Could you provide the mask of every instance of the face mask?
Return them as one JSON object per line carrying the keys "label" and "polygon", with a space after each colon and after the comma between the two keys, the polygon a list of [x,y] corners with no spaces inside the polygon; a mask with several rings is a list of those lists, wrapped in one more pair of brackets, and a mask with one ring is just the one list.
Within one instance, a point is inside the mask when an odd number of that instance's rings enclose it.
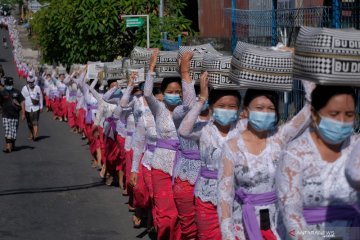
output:
{"label": "face mask", "polygon": [[209,106],[208,101],[207,99],[203,106],[201,110],[201,112],[203,112],[207,110]]}
{"label": "face mask", "polygon": [[249,114],[249,119],[248,119],[251,126],[257,131],[261,132],[270,130],[274,129],[276,121],[276,114],[273,112],[266,112],[254,111],[250,111]]}
{"label": "face mask", "polygon": [[165,93],[164,100],[168,105],[173,106],[177,106],[181,104],[182,102],[182,101],[179,94],[171,94]]}
{"label": "face mask", "polygon": [[328,118],[320,116],[321,118],[320,124],[319,124],[317,128],[319,134],[324,141],[330,144],[334,145],[342,143],[344,141],[353,134],[353,122],[342,122]]}
{"label": "face mask", "polygon": [[121,98],[121,97],[123,94],[121,89],[117,89],[112,95],[111,98]]}
{"label": "face mask", "polygon": [[218,123],[223,126],[227,126],[234,122],[238,119],[238,112],[237,110],[233,110],[220,108],[214,108],[213,115],[214,120]]}
{"label": "face mask", "polygon": [[5,86],[5,89],[9,91],[11,91],[13,88],[13,86]]}

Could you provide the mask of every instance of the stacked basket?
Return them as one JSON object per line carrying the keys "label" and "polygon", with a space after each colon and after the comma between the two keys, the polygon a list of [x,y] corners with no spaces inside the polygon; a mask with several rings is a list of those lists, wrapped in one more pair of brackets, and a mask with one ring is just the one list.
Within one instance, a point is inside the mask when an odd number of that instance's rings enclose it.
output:
{"label": "stacked basket", "polygon": [[155,71],[158,77],[164,78],[165,77],[178,77],[180,76],[177,70],[178,61],[177,59],[178,55],[178,51],[160,51],[160,52],[157,58],[157,62],[156,66]]}
{"label": "stacked basket", "polygon": [[179,61],[185,52],[193,52],[194,54],[190,64],[190,75],[193,80],[198,81],[203,70],[203,62],[205,54],[209,53],[211,54],[218,55],[222,55],[216,51],[211,44],[203,44],[205,45],[189,46],[180,46],[179,50],[178,59]]}
{"label": "stacked basket", "polygon": [[112,80],[116,80],[124,78],[125,76],[123,69],[122,62],[120,61],[113,61],[115,62],[110,62],[104,63],[105,79],[107,81]]}
{"label": "stacked basket", "polygon": [[235,84],[229,80],[229,76],[231,67],[231,62],[232,56],[221,56],[214,54],[206,54],[204,55],[203,64],[203,71],[207,71],[208,73],[209,86],[210,86],[215,89],[233,89],[240,88]]}
{"label": "stacked basket", "polygon": [[258,46],[242,42],[238,42],[231,63],[230,81],[238,84],[241,88],[264,89],[280,91],[290,91],[292,88],[292,79],[293,61],[292,52],[276,50],[270,47],[266,47]]}
{"label": "stacked basket", "polygon": [[360,86],[360,31],[352,29],[350,30],[345,30],[321,28],[302,27],[299,33],[296,43],[296,49],[294,61],[294,78],[299,79],[312,81],[318,84],[329,85],[337,85]]}

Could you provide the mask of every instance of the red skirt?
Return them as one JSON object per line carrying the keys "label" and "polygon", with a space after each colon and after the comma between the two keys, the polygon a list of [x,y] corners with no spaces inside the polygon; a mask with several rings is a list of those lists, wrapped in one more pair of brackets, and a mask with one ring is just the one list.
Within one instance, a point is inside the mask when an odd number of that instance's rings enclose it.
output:
{"label": "red skirt", "polygon": [[215,206],[210,202],[204,202],[199,198],[195,198],[195,203],[196,215],[195,219],[198,231],[198,239],[201,240],[213,239],[214,240],[220,240],[222,239],[218,216],[217,211],[217,207]]}
{"label": "red skirt", "polygon": [[78,111],[77,122],[77,126],[80,128],[78,129],[85,130],[85,121],[86,111],[84,109],[80,108]]}
{"label": "red skirt", "polygon": [[121,137],[118,133],[117,138],[117,139],[119,150],[119,159],[117,167],[116,165],[116,170],[119,171],[125,171],[126,164],[125,157],[125,148],[124,150],[125,142],[125,138]]}
{"label": "red skirt", "polygon": [[143,170],[141,162],[140,161],[139,171],[138,169],[137,178],[137,182],[133,189],[134,201],[133,203],[134,207],[139,208],[145,209],[145,208],[149,207],[149,193],[145,184]]}
{"label": "red skirt", "polygon": [[49,97],[45,95],[44,97],[45,101],[45,105],[47,108],[51,108],[51,106],[50,102]]}
{"label": "red skirt", "polygon": [[51,108],[53,113],[53,117],[58,117],[59,115],[59,111],[60,99],[58,98],[54,98],[56,99],[52,99],[50,100]]}
{"label": "red skirt", "polygon": [[148,170],[145,166],[141,165],[140,167],[142,168],[143,173],[143,177],[145,185],[149,194],[149,199],[150,203],[149,204],[151,208],[152,212],[153,220],[155,226],[157,225],[156,222],[156,218],[157,220],[156,214],[154,202],[153,187],[151,174],[151,170]]}
{"label": "red skirt", "polygon": [[133,150],[132,149],[129,151],[125,150],[125,160],[126,164],[125,171],[126,182],[126,186],[128,186],[131,184],[129,183],[131,171],[132,165]]}
{"label": "red skirt", "polygon": [[104,140],[103,127],[98,126],[99,137],[100,143],[101,152],[102,160],[102,164],[106,164],[105,151],[105,144]]}
{"label": "red skirt", "polygon": [[168,174],[160,170],[152,169],[151,173],[152,177],[153,188],[154,194],[154,201],[156,214],[154,217],[154,223],[156,228],[158,232],[158,239],[162,239],[166,240],[170,239],[175,240],[181,239],[181,233],[180,226],[178,220],[178,212],[175,205],[173,192],[172,187],[172,177]]}
{"label": "red skirt", "polygon": [[119,159],[120,148],[118,147],[118,143],[112,139],[110,138],[106,138],[105,141],[105,156],[106,166],[109,173],[114,174],[115,174],[117,165],[118,165]]}
{"label": "red skirt", "polygon": [[187,181],[183,181],[179,178],[176,178],[173,188],[174,194],[174,198],[178,212],[178,216],[180,224],[182,235],[182,239],[196,239],[197,233],[197,229],[195,221],[195,204],[194,189],[194,185],[192,185]]}
{"label": "red skirt", "polygon": [[75,112],[76,104],[75,102],[67,102],[67,108],[68,124],[70,128],[72,128],[76,127],[76,116]]}
{"label": "red skirt", "polygon": [[63,118],[66,118],[67,114],[67,102],[65,97],[62,97],[58,100],[60,101],[59,110],[59,116]]}

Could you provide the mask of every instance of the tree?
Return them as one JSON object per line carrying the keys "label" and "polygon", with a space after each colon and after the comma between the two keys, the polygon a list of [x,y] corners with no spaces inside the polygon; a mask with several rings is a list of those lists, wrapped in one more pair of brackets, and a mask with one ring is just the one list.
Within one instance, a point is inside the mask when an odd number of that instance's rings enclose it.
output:
{"label": "tree", "polygon": [[150,14],[151,38],[151,47],[160,47],[160,31],[165,31],[169,32],[169,37],[173,37],[184,31],[192,32],[190,28],[190,21],[184,18],[181,13],[181,9],[185,8],[184,0],[169,0],[161,30],[158,16],[158,0],[65,0],[51,0],[49,5],[36,13],[31,23],[38,42],[42,50],[44,61],[50,63],[60,63],[69,65],[73,63],[85,63],[88,61],[111,61],[119,55],[125,56],[129,54],[134,45],[146,46],[146,38],[145,25],[138,29],[126,29],[125,21],[119,17],[123,14]]}

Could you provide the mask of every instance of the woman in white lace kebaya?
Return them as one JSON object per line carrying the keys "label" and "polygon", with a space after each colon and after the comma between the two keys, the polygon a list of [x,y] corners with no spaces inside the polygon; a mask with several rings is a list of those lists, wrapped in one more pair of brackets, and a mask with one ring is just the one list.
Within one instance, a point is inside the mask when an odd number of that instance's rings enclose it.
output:
{"label": "woman in white lace kebaya", "polygon": [[154,71],[158,53],[157,49],[151,57],[148,76],[145,84],[144,95],[149,107],[155,118],[157,134],[158,137],[155,151],[153,156],[151,173],[153,182],[154,199],[156,215],[155,223],[158,233],[158,239],[180,239],[181,235],[180,228],[178,222],[178,213],[175,205],[172,187],[172,178],[174,163],[179,152],[179,141],[175,125],[173,119],[181,119],[186,113],[195,100],[192,93],[194,86],[192,82],[185,79],[181,81],[181,78],[165,78],[161,85],[161,90],[164,94],[164,102],[159,102],[152,93],[154,77]]}
{"label": "woman in white lace kebaya", "polygon": [[[222,90],[213,90],[209,95],[207,90],[207,73],[203,74],[200,80],[206,87],[202,87],[199,99],[184,119],[179,129],[179,135],[199,142],[201,167],[199,176],[195,185],[195,208],[196,214],[195,219],[198,233],[197,238],[201,240],[204,239],[221,239],[221,235],[217,213],[217,172],[222,150],[225,142],[240,132],[243,124],[238,124],[240,102],[240,95],[238,91]],[[208,96],[209,96],[209,108],[212,113],[212,118],[204,128],[194,129],[195,125]],[[244,121],[239,121],[241,123]]]}
{"label": "woman in white lace kebaya", "polygon": [[345,164],[349,154],[354,147],[354,142],[359,137],[353,134],[355,115],[355,93],[353,88],[345,87],[317,86],[312,95],[312,125],[295,140],[289,144],[283,154],[277,171],[276,182],[280,209],[286,229],[287,238],[296,239],[322,239],[326,238],[347,239],[359,239],[359,196],[357,191],[349,185],[345,173]]}
{"label": "woman in white lace kebaya", "polygon": [[[134,152],[133,156],[131,172],[130,183],[134,188],[134,198],[136,205],[140,205],[142,208],[146,208],[148,212],[147,226],[149,231],[154,227],[153,220],[153,216],[155,216],[153,201],[153,190],[151,176],[151,165],[154,149],[155,151],[157,136],[155,122],[154,118],[148,105],[145,98],[141,97],[139,109],[141,110],[142,114],[138,120],[133,140],[133,148]],[[162,98],[162,92],[153,92],[154,95],[160,102]],[[143,197],[143,199],[140,198],[139,195]]]}
{"label": "woman in white lace kebaya", "polygon": [[358,191],[360,191],[360,140],[357,140],[349,157],[346,163],[345,173],[347,178],[350,185],[351,186]]}
{"label": "woman in white lace kebaya", "polygon": [[[279,120],[278,94],[272,91],[248,89],[244,101],[244,114],[248,119],[247,129],[234,138],[229,140],[224,146],[223,154],[219,170],[219,188],[218,192],[219,206],[219,217],[223,239],[248,239],[252,240],[261,239],[276,239],[280,237],[277,233],[278,224],[278,209],[276,205],[277,200],[275,190],[275,173],[280,155],[286,144],[298,135],[310,122],[310,105],[308,101],[303,109],[289,122],[280,127],[276,127]],[[307,91],[307,99],[310,98],[311,85],[308,84]]]}
{"label": "woman in white lace kebaya", "polygon": [[[195,183],[199,173],[201,165],[199,146],[199,141],[179,136],[179,138],[181,149],[181,157],[178,159],[174,168],[174,184],[173,188],[175,201],[179,215],[179,218],[181,229],[183,239],[197,239],[197,229],[195,221],[195,208],[194,193]],[[208,103],[206,102],[201,110],[201,112],[195,123],[193,130],[195,132],[200,132],[207,124],[210,119],[210,114],[208,107]],[[176,125],[178,121],[174,121]],[[189,70],[189,67],[184,70]]]}

